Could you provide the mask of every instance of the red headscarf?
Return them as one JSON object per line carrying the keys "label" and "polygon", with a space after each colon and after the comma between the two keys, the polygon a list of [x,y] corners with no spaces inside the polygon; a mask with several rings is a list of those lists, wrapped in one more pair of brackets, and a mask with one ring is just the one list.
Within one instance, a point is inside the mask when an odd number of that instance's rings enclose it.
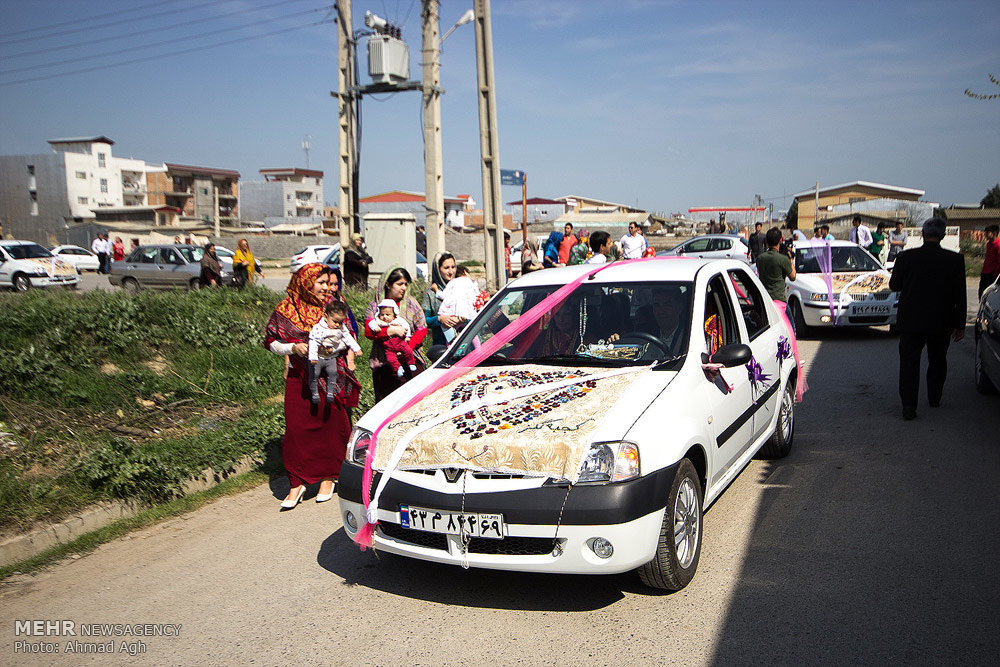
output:
{"label": "red headscarf", "polygon": [[274,310],[285,317],[294,325],[304,331],[309,331],[324,315],[324,309],[327,304],[312,291],[318,277],[330,273],[330,269],[325,264],[317,263],[311,263],[305,265],[292,275],[286,290],[289,296],[282,300]]}

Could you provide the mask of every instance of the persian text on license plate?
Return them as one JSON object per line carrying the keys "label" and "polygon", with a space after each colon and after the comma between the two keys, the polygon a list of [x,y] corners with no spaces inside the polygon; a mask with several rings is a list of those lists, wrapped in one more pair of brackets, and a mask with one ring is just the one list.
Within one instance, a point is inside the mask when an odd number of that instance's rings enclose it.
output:
{"label": "persian text on license plate", "polygon": [[890,315],[890,304],[886,303],[877,303],[875,304],[852,304],[850,310],[850,315],[855,316],[860,316],[869,315],[873,316],[880,315]]}
{"label": "persian text on license plate", "polygon": [[400,524],[404,528],[444,534],[464,535],[493,539],[503,539],[505,530],[503,514],[461,513],[455,513],[404,505],[400,505]]}

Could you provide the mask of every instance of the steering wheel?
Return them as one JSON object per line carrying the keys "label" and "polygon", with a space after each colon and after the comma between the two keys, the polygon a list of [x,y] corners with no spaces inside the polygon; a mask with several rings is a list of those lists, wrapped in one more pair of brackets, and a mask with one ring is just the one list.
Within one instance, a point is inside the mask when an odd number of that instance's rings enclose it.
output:
{"label": "steering wheel", "polygon": [[669,352],[667,345],[659,338],[646,332],[640,331],[633,331],[621,335],[616,342],[620,342],[630,338],[644,340],[656,346],[660,351],[662,356],[667,356]]}

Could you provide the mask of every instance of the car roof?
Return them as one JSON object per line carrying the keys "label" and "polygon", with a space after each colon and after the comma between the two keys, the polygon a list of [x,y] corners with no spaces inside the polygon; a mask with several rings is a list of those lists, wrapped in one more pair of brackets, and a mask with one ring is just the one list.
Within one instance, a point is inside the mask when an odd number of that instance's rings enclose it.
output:
{"label": "car roof", "polygon": [[[746,269],[747,265],[743,262],[723,259],[707,259],[680,257],[658,257],[654,259],[640,260],[628,260],[613,263],[606,269],[595,275],[593,279],[594,283],[647,282],[657,281],[692,282],[699,270],[707,265]],[[591,265],[576,265],[559,268],[546,269],[532,272],[520,277],[515,281],[518,287],[564,285],[595,267]]]}
{"label": "car roof", "polygon": [[33,241],[19,240],[0,240],[3,245],[11,246],[20,245],[42,245]]}

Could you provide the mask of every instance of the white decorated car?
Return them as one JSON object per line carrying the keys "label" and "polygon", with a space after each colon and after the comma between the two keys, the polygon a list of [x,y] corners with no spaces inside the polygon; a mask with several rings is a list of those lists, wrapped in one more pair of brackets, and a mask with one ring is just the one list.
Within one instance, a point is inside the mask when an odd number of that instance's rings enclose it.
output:
{"label": "white decorated car", "polygon": [[34,287],[76,286],[80,279],[75,268],[57,257],[50,251],[36,243],[28,241],[5,240],[0,242],[0,287],[11,287],[17,291],[24,292]]}
{"label": "white decorated car", "polygon": [[[446,350],[431,349],[437,363],[382,401],[356,422],[338,484],[341,513],[348,536],[365,535],[366,516],[379,520],[371,540],[375,549],[436,562],[515,571],[600,574],[637,570],[647,585],[676,590],[688,584],[697,569],[702,539],[702,514],[759,451],[774,458],[788,454],[793,441],[796,374],[784,323],[753,271],[742,261],[676,258],[627,261],[596,267],[584,265],[534,272],[512,282],[496,295]],[[366,456],[376,472],[371,487],[372,511],[366,514],[362,491]],[[481,362],[461,371],[466,355]],[[556,306],[557,289],[572,292]],[[393,417],[411,398],[422,399]],[[371,450],[372,435],[387,420]]]}
{"label": "white decorated car", "polygon": [[829,264],[824,256],[827,241],[797,247],[795,253],[795,267],[797,274],[795,281],[786,280],[787,300],[796,329],[800,337],[808,333],[810,327],[895,325],[897,312],[897,294],[889,289],[889,274],[868,251],[849,241],[835,240],[829,242]]}
{"label": "white decorated car", "polygon": [[52,248],[51,252],[60,259],[74,267],[78,273],[85,271],[97,271],[99,268],[99,261],[97,255],[90,251],[82,247],[74,245],[61,245]]}

